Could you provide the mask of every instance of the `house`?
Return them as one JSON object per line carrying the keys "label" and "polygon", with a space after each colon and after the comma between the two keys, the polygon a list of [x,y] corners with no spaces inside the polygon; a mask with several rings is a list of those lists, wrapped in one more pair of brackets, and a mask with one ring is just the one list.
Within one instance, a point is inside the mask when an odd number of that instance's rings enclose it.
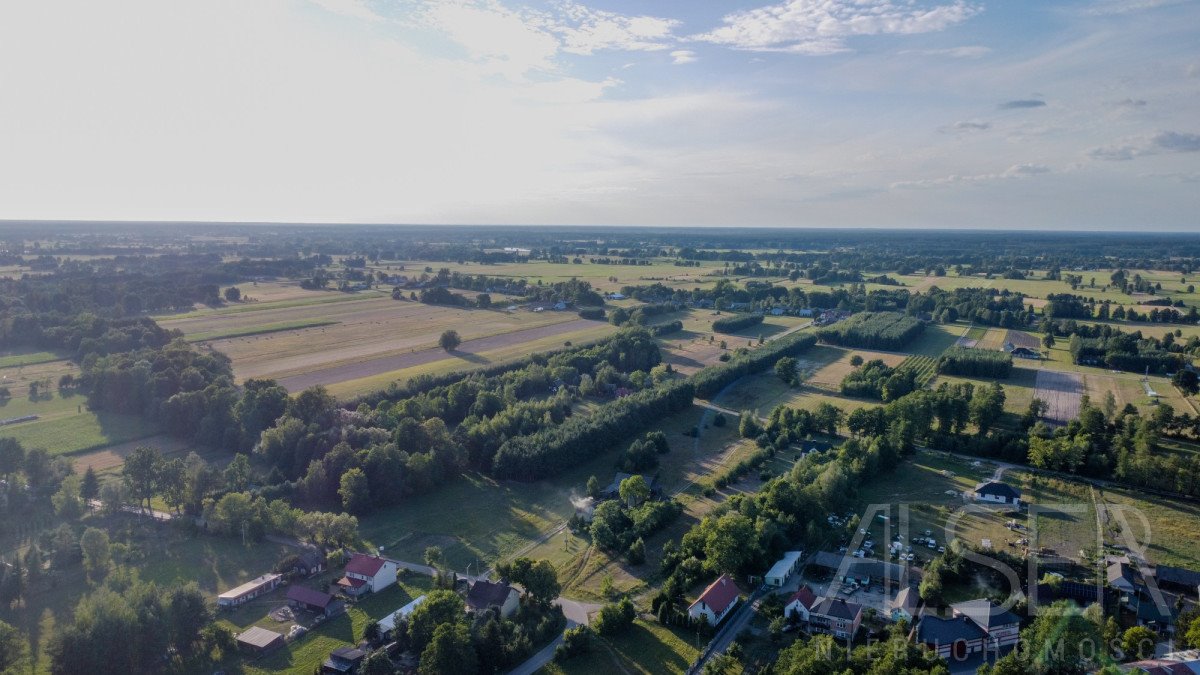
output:
{"label": "house", "polygon": [[789,580],[791,576],[798,568],[802,560],[802,552],[798,551],[787,551],[779,561],[777,561],[767,573],[764,578],[765,585],[773,587],[781,587]]}
{"label": "house", "polygon": [[893,622],[902,620],[910,622],[917,616],[920,602],[919,593],[911,586],[904,586],[888,604],[889,616]]}
{"label": "house", "polygon": [[520,593],[517,589],[504,582],[493,582],[479,578],[472,584],[466,596],[467,611],[471,613],[479,613],[494,607],[498,608],[502,618],[507,618],[515,612],[518,606]]}
{"label": "house", "polygon": [[[611,483],[600,492],[603,499],[619,499],[620,495],[619,488],[621,483],[636,474],[618,472]],[[650,489],[650,494],[651,498],[655,498],[661,494],[661,487],[659,483],[657,475],[651,476],[644,474],[640,474]]]}
{"label": "house", "polygon": [[838,638],[852,638],[857,633],[861,623],[863,611],[860,604],[847,602],[845,599],[824,597],[819,599],[809,611],[809,627],[811,632],[826,633]]}
{"label": "house", "polygon": [[1155,570],[1155,579],[1162,588],[1170,588],[1195,598],[1200,588],[1200,572],[1184,568],[1162,565],[1158,565]]}
{"label": "house", "polygon": [[286,596],[290,607],[328,617],[336,616],[344,612],[344,602],[330,594],[299,585],[294,585],[289,588]]}
{"label": "house", "polygon": [[341,647],[332,651],[322,666],[321,672],[332,674],[346,674],[355,673],[367,656],[366,651],[352,647]]}
{"label": "house", "polygon": [[1026,346],[1018,346],[1011,342],[1006,342],[1003,347],[1004,351],[1014,357],[1038,360],[1041,359],[1041,354],[1036,349]]}
{"label": "house", "polygon": [[396,626],[400,621],[407,620],[414,610],[422,604],[426,599],[428,595],[421,595],[399,609],[380,619],[378,623],[382,635],[386,636],[391,632],[395,630]]}
{"label": "house", "polygon": [[220,594],[217,600],[218,607],[235,607],[267,593],[279,586],[282,578],[281,574],[266,574]]}
{"label": "house", "polygon": [[294,575],[301,578],[312,576],[325,571],[326,565],[325,557],[320,551],[313,549],[306,549],[296,556],[296,560],[289,571]]}
{"label": "house", "polygon": [[607,294],[606,299],[609,300],[623,300],[627,298],[624,294],[617,292]]}
{"label": "house", "polygon": [[283,646],[285,642],[284,636],[280,633],[257,626],[253,626],[236,637],[236,642],[241,650],[248,653],[261,655]]}
{"label": "house", "polygon": [[821,453],[829,451],[833,448],[833,444],[829,442],[808,439],[799,442],[803,454],[806,455],[813,453]]}
{"label": "house", "polygon": [[702,618],[711,626],[716,626],[725,618],[736,605],[739,599],[740,590],[732,579],[727,574],[723,574],[707,587],[694,603],[688,607],[688,614],[693,620]]}
{"label": "house", "polygon": [[997,651],[1016,645],[1019,637],[1020,618],[1010,611],[998,607],[986,599],[978,599],[952,604],[951,608],[954,616],[966,616],[987,633],[987,650]]}
{"label": "house", "polygon": [[1123,597],[1132,597],[1141,593],[1144,588],[1144,584],[1140,572],[1132,565],[1126,562],[1114,562],[1107,567],[1106,572],[1107,585],[1119,592]]}
{"label": "house", "polygon": [[987,638],[986,631],[967,616],[961,615],[948,618],[940,617],[930,613],[922,615],[913,633],[916,643],[936,653],[943,659],[963,660],[976,653],[984,651]]}
{"label": "house", "polygon": [[1138,673],[1145,673],[1149,675],[1193,675],[1200,672],[1200,650],[1188,650],[1184,651],[1167,653],[1159,657],[1119,665],[1121,672]]}
{"label": "house", "polygon": [[1016,506],[1020,505],[1021,492],[1007,483],[999,481],[984,481],[975,486],[974,492],[976,500],[984,502]]}
{"label": "house", "polygon": [[796,623],[803,622],[808,622],[811,608],[816,604],[818,598],[807,585],[804,585],[789,598],[784,608],[784,616],[792,621]]}
{"label": "house", "polygon": [[398,570],[398,564],[394,561],[377,556],[372,556],[361,554],[354,554],[345,567],[345,576],[336,583],[347,594],[353,596],[360,596],[368,592],[378,592],[396,582]]}

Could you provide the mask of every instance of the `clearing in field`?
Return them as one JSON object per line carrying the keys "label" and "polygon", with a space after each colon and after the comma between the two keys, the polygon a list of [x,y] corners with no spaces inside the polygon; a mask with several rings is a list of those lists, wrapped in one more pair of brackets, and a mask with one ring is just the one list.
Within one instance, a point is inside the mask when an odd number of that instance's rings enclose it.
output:
{"label": "clearing in field", "polygon": [[[855,355],[861,356],[864,361],[881,360],[890,367],[897,367],[906,360],[907,356],[902,354],[861,349],[848,349],[826,346],[819,346],[811,349],[803,355],[804,361],[800,368],[812,368],[811,375],[804,379],[805,384],[835,392],[840,391],[840,385],[845,376],[857,368],[850,364],[850,359]],[[838,353],[831,360],[824,354],[825,350],[831,350]]]}
{"label": "clearing in field", "polygon": [[994,328],[988,328],[986,332],[982,338],[980,338],[974,348],[992,350],[1002,350],[1006,341],[1007,335],[1010,331],[1004,329]]}
{"label": "clearing in field", "polygon": [[1047,402],[1048,408],[1044,417],[1047,421],[1064,424],[1078,417],[1082,394],[1084,390],[1082,378],[1079,374],[1042,369],[1037,372],[1035,387],[1035,397]]}

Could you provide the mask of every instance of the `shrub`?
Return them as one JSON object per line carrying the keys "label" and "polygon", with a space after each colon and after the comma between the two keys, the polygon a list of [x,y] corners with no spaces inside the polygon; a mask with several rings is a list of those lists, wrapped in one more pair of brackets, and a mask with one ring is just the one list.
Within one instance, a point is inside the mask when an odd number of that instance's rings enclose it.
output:
{"label": "shrub", "polygon": [[728,334],[763,323],[763,315],[759,314],[748,314],[746,315],[737,315],[722,317],[714,321],[712,325],[714,332]]}

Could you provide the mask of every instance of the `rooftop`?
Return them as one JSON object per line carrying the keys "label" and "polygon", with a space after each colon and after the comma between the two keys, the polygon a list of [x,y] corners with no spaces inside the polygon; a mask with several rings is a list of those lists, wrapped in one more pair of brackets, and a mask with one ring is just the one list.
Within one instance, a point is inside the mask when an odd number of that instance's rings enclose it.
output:
{"label": "rooftop", "polygon": [[374,577],[384,565],[386,561],[378,556],[371,556],[360,554],[355,554],[347,564],[345,570],[347,574],[353,573],[369,577]]}
{"label": "rooftop", "polygon": [[958,616],[950,618],[944,618],[931,614],[922,615],[916,631],[917,641],[926,644],[951,644],[958,640],[964,640],[968,641],[985,638],[986,632],[967,616]]}
{"label": "rooftop", "polygon": [[496,582],[480,579],[472,585],[466,596],[466,603],[469,608],[476,610],[484,610],[494,606],[503,606],[513,588],[505,582]]}
{"label": "rooftop", "polygon": [[988,495],[1003,497],[1010,499],[1017,499],[1021,497],[1021,492],[1007,483],[996,481],[985,481],[978,484],[975,488],[975,494]]}
{"label": "rooftop", "polygon": [[280,579],[281,575],[277,574],[266,574],[261,576],[220,594],[218,598],[227,599],[238,598],[259,588]]}
{"label": "rooftop", "polygon": [[707,587],[692,606],[702,602],[710,608],[717,614],[723,613],[728,607],[734,603],[740,594],[740,590],[732,579],[727,574],[723,574]]}
{"label": "rooftop", "polygon": [[237,641],[241,643],[261,649],[269,646],[276,641],[283,638],[282,634],[257,626],[253,626],[237,636]]}

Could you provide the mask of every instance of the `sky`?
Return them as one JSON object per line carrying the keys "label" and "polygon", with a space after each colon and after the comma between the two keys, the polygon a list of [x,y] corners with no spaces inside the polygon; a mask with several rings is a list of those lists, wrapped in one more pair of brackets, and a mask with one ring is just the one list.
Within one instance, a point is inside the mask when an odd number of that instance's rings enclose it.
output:
{"label": "sky", "polygon": [[915,227],[1200,231],[1200,0],[414,0],[8,0],[0,5],[0,219],[30,219],[695,226]]}

